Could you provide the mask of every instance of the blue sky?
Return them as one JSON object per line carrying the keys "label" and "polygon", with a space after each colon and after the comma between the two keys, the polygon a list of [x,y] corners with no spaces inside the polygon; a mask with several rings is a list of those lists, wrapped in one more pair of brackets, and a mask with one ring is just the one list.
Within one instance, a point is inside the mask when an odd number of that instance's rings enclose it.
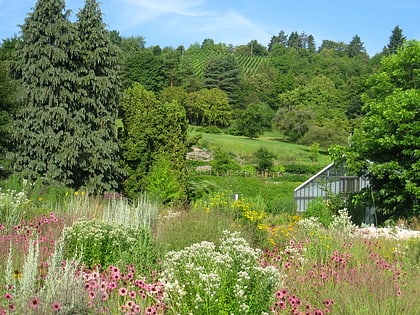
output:
{"label": "blue sky", "polygon": [[[407,39],[420,39],[420,0],[414,0],[283,0],[134,0],[100,0],[105,22],[110,30],[118,30],[122,36],[145,36],[147,46],[155,45],[176,47],[180,45],[187,47],[196,42],[201,43],[206,38],[211,38],[216,42],[236,45],[245,44],[254,38],[264,45],[267,45],[271,37],[283,30],[288,34],[295,31],[314,35],[318,47],[324,39],[349,43],[354,35],[358,35],[370,55],[380,52],[388,42],[393,28],[399,25]],[[8,38],[20,33],[18,25],[23,23],[25,18],[37,0],[0,0],[0,39]],[[72,19],[84,3],[84,0],[66,0],[66,8],[73,10]]]}

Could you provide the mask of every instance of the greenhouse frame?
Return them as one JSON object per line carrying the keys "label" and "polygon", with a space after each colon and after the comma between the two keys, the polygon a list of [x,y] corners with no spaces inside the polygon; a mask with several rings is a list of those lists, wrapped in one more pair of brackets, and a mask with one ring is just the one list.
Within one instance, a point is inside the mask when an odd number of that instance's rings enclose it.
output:
{"label": "greenhouse frame", "polygon": [[310,201],[316,198],[321,197],[326,198],[329,193],[342,195],[344,198],[350,194],[358,192],[364,188],[370,187],[368,179],[364,177],[352,176],[348,176],[344,166],[338,166],[333,163],[331,163],[323,169],[303,183],[294,189],[294,197],[298,211],[306,211]]}

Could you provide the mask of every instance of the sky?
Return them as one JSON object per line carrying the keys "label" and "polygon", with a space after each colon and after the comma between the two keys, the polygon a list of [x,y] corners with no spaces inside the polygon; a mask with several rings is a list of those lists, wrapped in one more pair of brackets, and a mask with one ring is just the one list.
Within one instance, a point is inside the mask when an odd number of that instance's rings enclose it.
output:
{"label": "sky", "polygon": [[[182,45],[187,48],[192,44],[197,43],[201,44],[206,37],[228,45],[243,45],[254,39],[266,47],[272,36],[277,35],[282,30],[287,34],[294,32],[312,34],[318,48],[324,39],[349,43],[356,34],[360,37],[369,55],[379,53],[389,42],[389,38],[395,26],[399,26],[407,39],[420,39],[420,0],[414,0],[103,0],[99,2],[104,15],[103,19],[109,30],[117,30],[123,37],[141,36],[145,38],[147,47],[157,45],[164,47],[169,46],[175,48]],[[12,37],[20,33],[19,25],[23,24],[25,18],[35,5],[36,0],[0,0],[0,40]],[[66,8],[72,11],[71,19],[76,20],[76,14],[84,4],[84,0],[66,0]]]}

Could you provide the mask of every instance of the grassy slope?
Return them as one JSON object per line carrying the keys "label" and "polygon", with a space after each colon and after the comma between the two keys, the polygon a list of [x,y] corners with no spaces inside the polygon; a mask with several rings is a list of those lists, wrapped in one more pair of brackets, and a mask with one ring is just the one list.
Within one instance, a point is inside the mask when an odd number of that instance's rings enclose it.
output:
{"label": "grassy slope", "polygon": [[[319,160],[313,163],[310,158],[310,147],[284,142],[284,138],[281,134],[274,132],[266,133],[257,139],[251,140],[245,137],[241,137],[224,134],[218,135],[214,134],[200,133],[193,130],[190,132],[191,136],[198,134],[202,135],[200,145],[211,149],[216,146],[220,147],[225,151],[233,154],[243,160],[247,160],[259,147],[265,147],[275,154],[277,162],[284,165],[289,164],[299,164],[316,166],[320,169],[330,163],[329,156],[324,152],[320,152]],[[233,193],[238,193],[243,197],[255,199],[256,198],[262,198],[267,205],[267,211],[272,213],[291,212],[295,209],[295,205],[293,197],[293,190],[309,177],[305,175],[286,175],[276,178],[251,178],[228,176],[230,177],[221,177],[206,175],[197,177],[215,183],[220,190],[229,191]]]}
{"label": "grassy slope", "polygon": [[235,136],[224,134],[219,135],[215,134],[200,133],[192,130],[191,135],[201,134],[202,136],[199,144],[210,149],[216,146],[220,147],[225,151],[233,154],[238,157],[249,157],[262,146],[275,154],[277,162],[284,164],[294,163],[298,164],[319,165],[320,169],[329,164],[331,160],[325,152],[320,152],[318,162],[312,162],[310,158],[310,147],[306,146],[284,142],[281,135],[274,132],[267,133],[258,138],[252,140],[248,138]]}

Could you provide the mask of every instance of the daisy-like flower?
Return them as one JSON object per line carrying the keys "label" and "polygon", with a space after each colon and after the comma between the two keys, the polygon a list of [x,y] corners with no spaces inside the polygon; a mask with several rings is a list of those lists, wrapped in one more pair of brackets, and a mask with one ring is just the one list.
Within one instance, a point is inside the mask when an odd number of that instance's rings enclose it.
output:
{"label": "daisy-like flower", "polygon": [[40,302],[38,298],[34,297],[30,300],[29,304],[30,308],[35,310],[36,309],[38,308]]}
{"label": "daisy-like flower", "polygon": [[8,300],[10,300],[14,297],[9,293],[5,293],[7,294],[4,294],[4,298]]}
{"label": "daisy-like flower", "polygon": [[128,292],[126,288],[123,287],[119,289],[119,294],[122,296],[126,296]]}
{"label": "daisy-like flower", "polygon": [[60,311],[61,307],[61,304],[57,302],[53,302],[51,305],[51,307],[52,311],[56,312]]}

